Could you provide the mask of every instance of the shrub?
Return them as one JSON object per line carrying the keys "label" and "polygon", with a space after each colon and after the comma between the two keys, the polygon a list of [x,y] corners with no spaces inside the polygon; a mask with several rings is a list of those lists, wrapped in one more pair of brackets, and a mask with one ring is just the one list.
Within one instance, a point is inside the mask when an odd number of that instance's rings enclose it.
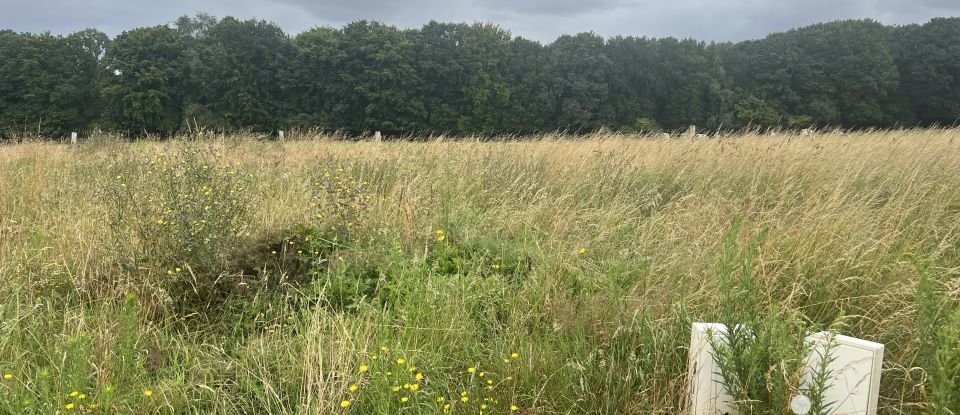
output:
{"label": "shrub", "polygon": [[103,186],[119,266],[128,277],[125,281],[130,288],[145,297],[168,303],[177,302],[186,305],[199,301],[215,301],[228,262],[249,234],[247,230],[252,218],[253,199],[249,193],[251,178],[239,165],[219,161],[215,152],[206,147],[184,144],[171,153],[145,155],[130,153],[117,155],[118,161],[112,166],[109,183]]}

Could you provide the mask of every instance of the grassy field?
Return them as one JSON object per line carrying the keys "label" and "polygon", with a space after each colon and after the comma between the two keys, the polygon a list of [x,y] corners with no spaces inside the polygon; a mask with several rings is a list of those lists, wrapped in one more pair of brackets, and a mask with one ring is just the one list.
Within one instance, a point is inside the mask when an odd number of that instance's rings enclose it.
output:
{"label": "grassy field", "polygon": [[231,136],[195,141],[125,143],[100,137],[77,147],[38,142],[0,147],[0,414],[99,413],[254,414],[341,413],[478,414],[685,413],[686,363],[691,321],[739,322],[757,332],[757,343],[732,367],[744,374],[738,389],[745,413],[789,414],[784,400],[798,392],[800,341],[808,332],[828,329],[886,344],[879,413],[960,413],[960,219],[960,129],[811,135],[743,136],[705,140],[659,139],[606,136],[514,142],[347,142],[318,139],[278,143]]}

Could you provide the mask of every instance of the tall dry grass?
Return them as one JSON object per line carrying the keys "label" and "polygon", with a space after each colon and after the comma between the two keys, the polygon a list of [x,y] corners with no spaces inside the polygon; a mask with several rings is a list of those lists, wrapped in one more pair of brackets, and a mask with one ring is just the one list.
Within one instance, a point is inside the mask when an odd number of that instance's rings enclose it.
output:
{"label": "tall dry grass", "polygon": [[[0,370],[15,376],[0,388],[0,396],[19,399],[0,410],[45,413],[64,410],[76,388],[118,411],[169,413],[277,413],[398,412],[402,407],[387,381],[356,372],[383,344],[426,374],[425,392],[454,403],[473,381],[463,370],[480,365],[493,373],[513,373],[513,383],[490,394],[500,412],[514,403],[522,413],[679,413],[685,409],[685,350],[690,322],[724,319],[718,267],[726,233],[740,220],[739,244],[767,232],[753,264],[758,311],[794,316],[811,329],[839,326],[847,334],[886,344],[880,413],[913,413],[933,409],[929,369],[936,366],[936,338],[947,313],[960,302],[960,131],[947,129],[791,136],[744,135],[702,140],[601,135],[578,138],[547,136],[520,142],[433,141],[425,142],[347,142],[318,137],[278,144],[233,136],[192,143],[185,141],[125,143],[104,139],[76,147],[39,143],[0,147],[0,348]],[[326,307],[329,284],[226,295],[223,309],[197,320],[157,311],[142,295],[133,300],[125,297],[140,271],[118,269],[103,189],[111,183],[107,172],[125,160],[200,145],[220,164],[238,163],[254,178],[248,197],[255,203],[249,228],[251,245],[311,220],[317,173],[327,166],[369,183],[370,203],[364,225],[370,239],[348,243],[337,254],[381,264],[377,292],[344,310]],[[439,269],[434,259],[476,250],[483,246],[532,264],[516,275],[489,271],[490,258],[465,257],[454,273]],[[443,407],[425,400],[410,403],[406,411],[435,413]],[[917,292],[924,271],[931,282],[930,290]],[[358,394],[347,391],[354,382],[362,384]],[[517,364],[501,358],[517,352]],[[133,324],[116,317],[132,313]],[[123,391],[108,397],[107,386]]]}

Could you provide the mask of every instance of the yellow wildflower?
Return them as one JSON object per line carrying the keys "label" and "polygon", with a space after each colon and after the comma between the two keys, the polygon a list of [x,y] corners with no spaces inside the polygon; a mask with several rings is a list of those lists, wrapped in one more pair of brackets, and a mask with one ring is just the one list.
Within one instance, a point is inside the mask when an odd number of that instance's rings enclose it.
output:
{"label": "yellow wildflower", "polygon": [[510,408],[511,411],[516,411],[520,408],[519,407],[515,405],[511,405]]}
{"label": "yellow wildflower", "polygon": [[143,395],[149,398],[150,397],[152,397],[153,393],[153,391],[148,389],[146,390],[144,390]]}
{"label": "yellow wildflower", "polygon": [[467,372],[472,374],[475,373],[476,369],[477,368],[471,367],[467,369]]}
{"label": "yellow wildflower", "polygon": [[352,392],[354,392],[358,390],[359,388],[360,387],[356,384],[351,384],[349,387],[349,391]]}
{"label": "yellow wildflower", "polygon": [[75,397],[79,395],[79,392],[77,391],[73,391],[68,395],[71,397]]}
{"label": "yellow wildflower", "polygon": [[368,372],[369,368],[368,365],[362,365],[359,367],[359,371],[362,372]]}
{"label": "yellow wildflower", "polygon": [[346,408],[350,406],[351,402],[348,400],[343,400],[342,402],[341,400],[340,407],[342,408]]}
{"label": "yellow wildflower", "polygon": [[422,373],[418,373],[415,375],[415,379],[418,381],[422,380],[423,378],[423,377]]}
{"label": "yellow wildflower", "polygon": [[410,399],[407,397],[402,397],[400,401],[404,403],[408,401]]}
{"label": "yellow wildflower", "polygon": [[13,378],[13,374],[9,373],[5,373],[3,376],[3,379],[7,380],[11,380]]}
{"label": "yellow wildflower", "polygon": [[398,358],[396,361],[397,364],[400,365],[404,365],[406,361],[404,358]]}
{"label": "yellow wildflower", "polygon": [[74,403],[68,403],[70,404],[66,404],[65,407],[66,410],[71,410],[75,407]]}
{"label": "yellow wildflower", "polygon": [[520,357],[521,356],[517,353],[515,352],[511,354],[511,358],[516,359]]}
{"label": "yellow wildflower", "polygon": [[578,251],[578,254],[581,255],[585,254],[586,253],[586,249],[585,247],[581,247]]}

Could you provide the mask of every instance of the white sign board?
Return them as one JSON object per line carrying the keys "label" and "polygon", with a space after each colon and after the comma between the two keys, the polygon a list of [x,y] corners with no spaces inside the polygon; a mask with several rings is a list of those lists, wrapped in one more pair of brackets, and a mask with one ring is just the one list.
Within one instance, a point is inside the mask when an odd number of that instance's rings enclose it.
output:
{"label": "white sign board", "polygon": [[733,402],[722,383],[722,379],[714,359],[714,351],[709,338],[713,335],[716,341],[725,341],[727,328],[724,324],[712,323],[694,323],[692,329],[688,368],[690,411],[690,415],[719,415],[735,413]]}
{"label": "white sign board", "polygon": [[[811,353],[807,357],[803,388],[810,388],[813,373],[820,368],[825,354],[831,359],[827,367],[828,377],[824,398],[825,403],[829,403],[828,415],[876,415],[879,396],[879,391],[884,345],[826,331],[807,336],[806,340],[811,346]],[[716,323],[693,323],[688,365],[690,415],[720,415],[737,413],[732,399],[724,387],[721,376],[714,359],[714,351],[711,345],[710,336],[721,342],[726,340],[727,326]],[[830,345],[831,338],[834,343]]]}
{"label": "white sign board", "polygon": [[[834,415],[875,415],[877,411],[884,345],[856,338],[825,332],[820,332],[807,337],[807,341],[811,342],[812,350],[807,360],[807,368],[804,380],[804,386],[809,388],[813,372],[820,368],[825,354],[831,359],[826,368],[829,375],[826,385],[824,399],[826,403],[832,403],[828,408],[828,413]],[[832,338],[833,344],[829,344]]]}

